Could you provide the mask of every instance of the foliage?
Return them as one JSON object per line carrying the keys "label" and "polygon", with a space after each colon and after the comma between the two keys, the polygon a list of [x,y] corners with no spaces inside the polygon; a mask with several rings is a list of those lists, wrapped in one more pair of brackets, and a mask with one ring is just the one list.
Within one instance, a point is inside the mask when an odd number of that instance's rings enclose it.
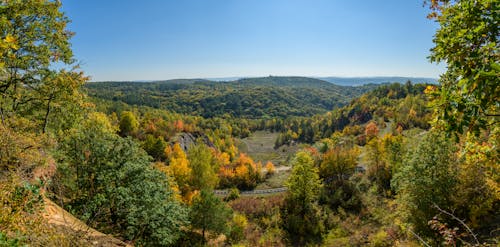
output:
{"label": "foliage", "polygon": [[191,192],[191,188],[190,185],[192,170],[189,165],[189,161],[186,155],[178,143],[177,143],[172,147],[168,147],[164,150],[168,158],[168,163],[169,165],[167,169],[170,176],[174,179],[178,186],[185,202],[190,202],[189,196]]}
{"label": "foliage", "polygon": [[43,139],[36,136],[28,132],[27,133],[17,132],[14,128],[20,128],[19,125],[24,125],[24,121],[22,119],[16,123],[12,123],[12,127],[0,124],[0,175],[7,174],[7,172],[15,172],[26,179],[31,178],[31,171],[37,167],[45,164],[46,162],[44,155],[38,150],[43,143]]}
{"label": "foliage", "polygon": [[188,152],[188,157],[190,162],[191,172],[191,186],[196,190],[210,189],[214,189],[218,185],[218,181],[217,172],[219,168],[218,164],[210,148],[202,143],[197,143],[196,145],[192,146]]}
{"label": "foliage", "polygon": [[197,115],[209,118],[216,117],[230,116],[240,118],[259,118],[276,117],[285,118],[291,116],[310,116],[314,114],[323,113],[339,106],[346,104],[351,99],[373,88],[375,86],[349,87],[339,86],[317,79],[301,77],[265,77],[261,78],[250,78],[227,82],[217,82],[205,80],[176,80],[146,83],[122,82],[105,82],[91,83],[87,86],[90,95],[104,99],[119,101],[134,105],[144,105],[162,109],[167,109],[180,113]]}
{"label": "foliage", "polygon": [[410,152],[405,161],[405,165],[401,169],[393,178],[392,184],[398,194],[397,197],[405,222],[409,223],[417,235],[433,239],[434,236],[427,225],[427,221],[431,219],[439,212],[432,206],[435,204],[447,209],[452,206],[452,197],[456,191],[457,177],[457,158],[455,153],[456,149],[453,142],[445,137],[442,132],[432,131],[425,136],[416,149]]}
{"label": "foliage", "polygon": [[229,191],[228,195],[224,198],[224,201],[232,201],[237,199],[240,198],[240,190],[239,192],[238,188],[231,188]]}
{"label": "foliage", "polygon": [[275,171],[276,173],[274,164],[270,161],[268,161],[265,166],[266,174],[266,176],[270,176],[274,175]]}
{"label": "foliage", "polygon": [[121,113],[121,115],[119,125],[120,134],[123,136],[127,136],[132,134],[136,132],[138,129],[139,124],[133,112],[127,111],[125,111]]}
{"label": "foliage", "polygon": [[441,88],[436,94],[435,108],[438,119],[443,121],[444,127],[447,131],[461,133],[465,130],[472,131],[477,135],[480,129],[484,129],[493,124],[498,124],[499,108],[498,96],[500,92],[498,85],[500,74],[500,65],[499,61],[500,51],[499,41],[500,33],[499,2],[494,0],[476,0],[438,1],[431,1],[431,7],[434,11],[431,15],[440,25],[433,39],[435,46],[429,59],[434,62],[446,62],[447,70],[440,80]]}
{"label": "foliage", "polygon": [[456,207],[455,214],[462,218],[465,218],[472,227],[487,226],[490,224],[492,216],[498,211],[498,204],[500,201],[500,173],[499,169],[500,159],[497,146],[499,138],[498,137],[499,128],[494,128],[490,134],[483,137],[476,137],[472,134],[468,133],[464,139],[459,158],[460,161],[459,166],[457,192],[453,197]]}
{"label": "foliage", "polygon": [[371,139],[377,136],[378,136],[379,130],[376,123],[375,122],[371,122],[367,124],[365,128],[365,134],[367,138],[367,139]]}
{"label": "foliage", "polygon": [[[424,129],[430,128],[431,112],[427,107],[427,100],[423,93],[427,84],[414,84],[408,83],[404,85],[397,83],[382,85],[354,100],[349,104],[322,115],[317,115],[310,118],[287,118],[281,122],[277,122],[277,130],[282,132],[276,141],[275,147],[296,142],[311,143],[311,144],[324,138],[329,138],[336,132],[342,132],[359,137],[359,144],[364,145],[366,138],[365,132],[363,132],[360,125],[367,123],[372,120],[378,120],[379,124],[392,119],[394,122],[394,129],[399,128],[405,130],[417,127]],[[372,124],[367,124],[372,130],[370,137],[375,135],[376,130]]]}
{"label": "foliage", "polygon": [[124,139],[114,134],[112,126],[103,114],[91,114],[81,127],[68,137],[61,148],[63,152],[60,162],[65,165],[60,168],[60,182],[63,186],[63,196],[69,199],[68,208],[93,226],[122,235],[126,238],[144,244],[167,245],[172,243],[179,237],[180,227],[186,224],[187,213],[185,209],[175,201],[166,176],[152,168],[148,157],[132,139]]}
{"label": "foliage", "polygon": [[220,187],[224,187],[235,186],[239,189],[250,189],[254,188],[257,184],[263,180],[262,171],[262,166],[260,162],[256,163],[249,157],[245,153],[240,153],[239,157],[234,162],[230,164],[225,166],[221,166],[219,171],[220,183]]}
{"label": "foliage", "polygon": [[320,176],[323,180],[323,187],[321,195],[321,203],[327,204],[332,209],[343,208],[341,209],[358,211],[360,207],[360,202],[357,189],[349,178],[354,174],[357,162],[357,158],[359,154],[359,150],[352,148],[348,148],[340,146],[336,146],[324,153],[321,157],[319,168],[319,172]]}
{"label": "foliage", "polygon": [[195,197],[191,208],[190,218],[191,222],[191,226],[196,229],[201,229],[204,240],[206,236],[206,232],[210,232],[213,236],[217,236],[222,233],[226,233],[228,229],[228,222],[230,219],[232,213],[230,209],[210,190],[202,189],[199,195]]}
{"label": "foliage", "polygon": [[161,161],[165,159],[166,157],[165,149],[167,148],[167,144],[163,138],[162,136],[155,137],[155,136],[148,134],[142,144],[143,149],[151,156],[157,161]]}
{"label": "foliage", "polygon": [[378,188],[379,192],[384,193],[390,190],[390,181],[392,177],[391,170],[388,163],[386,159],[386,153],[385,146],[379,138],[374,138],[370,140],[366,146],[368,153],[368,158],[369,158],[367,174],[370,180],[374,181]]}
{"label": "foliage", "polygon": [[[47,0],[39,1],[27,1],[5,0],[2,4],[0,10],[1,49],[0,66],[9,69],[2,70],[3,74],[0,78],[0,115],[3,123],[7,117],[15,115],[30,116],[39,123],[39,129],[45,132],[49,124],[50,114],[53,110],[63,111],[78,103],[81,96],[79,90],[86,78],[79,72],[75,72],[75,68],[71,68],[68,72],[64,69],[55,70],[53,64],[70,65],[74,62],[69,40],[73,33],[66,30],[69,19],[58,9],[62,6],[60,2]],[[73,122],[66,118],[60,125],[68,124],[64,121]],[[73,108],[72,113],[76,113]]]}
{"label": "foliage", "polygon": [[295,245],[303,245],[310,242],[315,243],[321,242],[324,227],[322,218],[323,216],[317,203],[321,187],[321,181],[318,175],[317,167],[315,168],[310,154],[304,151],[300,151],[296,155],[293,167],[292,173],[287,182],[288,192],[282,214],[282,227],[287,233],[288,240]]}
{"label": "foliage", "polygon": [[231,223],[230,230],[228,237],[229,243],[236,243],[240,241],[245,237],[244,235],[244,231],[246,228],[248,224],[248,220],[245,216],[241,214],[235,213],[233,216]]}

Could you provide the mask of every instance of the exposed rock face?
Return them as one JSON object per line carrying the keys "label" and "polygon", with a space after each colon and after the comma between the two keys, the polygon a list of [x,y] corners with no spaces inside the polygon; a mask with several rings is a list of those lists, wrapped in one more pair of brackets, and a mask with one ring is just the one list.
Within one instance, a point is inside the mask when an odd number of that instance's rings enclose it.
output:
{"label": "exposed rock face", "polygon": [[190,133],[184,132],[179,134],[177,138],[174,139],[174,142],[178,142],[183,150],[183,151],[187,152],[191,146],[195,144],[198,139],[201,139],[204,144],[212,148],[215,148],[215,146],[205,134],[198,132]]}

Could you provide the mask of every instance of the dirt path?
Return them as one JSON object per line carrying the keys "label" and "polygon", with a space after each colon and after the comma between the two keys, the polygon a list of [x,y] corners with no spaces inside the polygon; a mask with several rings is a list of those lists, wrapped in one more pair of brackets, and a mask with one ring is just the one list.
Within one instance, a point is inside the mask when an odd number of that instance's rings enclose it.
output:
{"label": "dirt path", "polygon": [[[240,194],[243,195],[256,195],[273,194],[277,194],[286,192],[288,190],[287,187],[281,187],[279,188],[263,189],[247,191],[241,191]],[[217,195],[227,195],[229,192],[229,190],[214,190],[214,193]]]}

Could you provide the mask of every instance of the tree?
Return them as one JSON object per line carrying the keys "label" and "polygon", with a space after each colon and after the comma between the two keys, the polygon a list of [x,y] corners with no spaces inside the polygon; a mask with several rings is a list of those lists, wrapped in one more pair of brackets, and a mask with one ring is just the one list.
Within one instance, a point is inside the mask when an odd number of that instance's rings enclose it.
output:
{"label": "tree", "polygon": [[58,172],[55,183],[62,185],[61,196],[67,199],[72,212],[92,226],[97,227],[105,225],[110,230],[129,240],[144,244],[163,246],[172,244],[180,235],[180,228],[187,224],[187,210],[175,200],[169,178],[152,167],[149,156],[130,138],[122,138],[115,134],[115,130],[104,114],[98,113],[91,113],[78,129],[74,130],[61,145]]}
{"label": "tree", "polygon": [[194,199],[193,204],[191,208],[191,212],[190,217],[192,227],[196,229],[201,229],[203,238],[205,241],[206,232],[208,231],[216,235],[224,233],[228,230],[228,222],[231,218],[232,213],[230,208],[229,208],[210,190],[202,189],[199,195]]}
{"label": "tree", "polygon": [[122,136],[126,136],[130,135],[134,133],[138,130],[139,124],[136,117],[133,112],[127,111],[125,111],[121,113],[120,123],[119,125],[120,133]]}
{"label": "tree", "polygon": [[219,169],[218,165],[210,149],[202,142],[198,142],[198,143],[190,147],[188,152],[188,156],[192,173],[191,178],[192,178],[191,183],[193,189],[198,190],[209,189],[213,189],[217,186],[218,182],[217,172]]}
{"label": "tree", "polygon": [[379,131],[379,128],[378,128],[376,123],[375,122],[371,122],[367,124],[365,128],[365,134],[367,138],[367,140],[370,140],[378,135]]}
{"label": "tree", "polygon": [[350,149],[337,147],[327,151],[323,156],[320,166],[320,173],[323,178],[328,178],[332,180],[332,181],[341,182],[347,177],[354,173],[355,168],[357,160],[358,151],[354,149]]}
{"label": "tree", "polygon": [[435,204],[442,208],[449,209],[452,205],[452,198],[455,192],[457,177],[457,161],[455,153],[456,149],[452,141],[444,136],[444,133],[433,130],[425,135],[423,139],[414,150],[410,151],[405,160],[405,164],[394,177],[392,180],[392,185],[397,193],[397,199],[400,206],[399,210],[405,219],[419,236],[433,238],[434,234],[427,224],[433,217],[439,213],[433,206]]}
{"label": "tree", "polygon": [[286,204],[283,209],[282,220],[283,229],[287,232],[288,238],[293,245],[304,245],[311,242],[320,242],[324,228],[321,215],[321,211],[317,204],[321,187],[321,183],[317,170],[314,166],[312,157],[306,151],[299,151],[295,157],[292,173],[287,181],[288,193],[286,199]]}
{"label": "tree", "polygon": [[170,174],[175,180],[186,202],[188,202],[186,197],[191,190],[189,183],[191,180],[192,169],[189,165],[189,161],[186,155],[178,143],[176,143],[172,148],[168,147],[166,151],[169,163],[168,170]]}
{"label": "tree", "polygon": [[350,210],[357,211],[360,207],[360,202],[358,194],[358,191],[352,181],[349,179],[354,172],[357,163],[357,159],[359,152],[356,148],[336,147],[325,152],[322,157],[319,170],[324,182],[323,181],[324,187],[323,188],[320,202],[327,204],[332,209],[336,210],[340,207],[346,210]]}
{"label": "tree", "polygon": [[371,181],[373,181],[377,186],[378,191],[382,193],[390,190],[391,171],[386,159],[386,151],[384,147],[383,141],[378,138],[374,138],[368,142],[366,147],[368,152],[368,157],[369,157],[367,174]]}
{"label": "tree", "polygon": [[[0,52],[0,63],[4,69],[3,74],[0,78],[0,112],[2,123],[8,117],[21,112],[24,117],[31,116],[42,108],[46,112],[42,126],[42,130],[46,130],[47,123],[52,102],[62,94],[66,92],[66,87],[72,87],[71,83],[57,83],[50,86],[54,93],[48,96],[38,92],[57,78],[67,81],[64,70],[56,69],[52,66],[56,63],[60,65],[70,65],[74,63],[73,55],[70,46],[69,39],[73,34],[65,29],[69,20],[59,9],[61,5],[60,1],[38,0],[19,1],[15,0],[2,0],[0,4]],[[80,87],[81,83],[72,86]]]}
{"label": "tree", "polygon": [[[83,106],[83,95],[79,90],[88,79],[81,72],[67,71],[63,70],[57,73],[51,73],[46,76],[44,80],[45,83],[41,85],[34,90],[37,99],[43,103],[45,109],[43,111],[42,117],[43,121],[42,128],[42,132],[45,133],[49,125],[50,115],[55,110],[59,110],[59,116],[69,116],[67,117],[62,117],[62,121],[53,124],[59,127],[55,129],[69,129],[72,123],[76,122],[77,117],[76,116],[81,114]],[[71,106],[77,106],[78,109],[71,108]]]}
{"label": "tree", "polygon": [[446,62],[447,70],[440,80],[440,91],[435,93],[436,98],[435,103],[438,120],[443,121],[446,130],[463,133],[464,129],[478,134],[480,129],[484,129],[491,125],[497,124],[500,114],[498,97],[500,90],[498,83],[500,76],[500,65],[499,61],[500,51],[500,18],[498,10],[500,3],[494,0],[459,0],[455,1],[439,0],[430,0],[430,6],[433,11],[429,16],[437,21],[440,26],[434,37],[435,47],[431,49],[431,62]]}

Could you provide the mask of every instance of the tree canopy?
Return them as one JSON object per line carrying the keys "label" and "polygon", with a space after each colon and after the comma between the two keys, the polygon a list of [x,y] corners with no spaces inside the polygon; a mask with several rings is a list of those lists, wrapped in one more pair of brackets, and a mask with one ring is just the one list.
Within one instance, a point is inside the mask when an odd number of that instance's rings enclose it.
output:
{"label": "tree canopy", "polygon": [[431,5],[432,12],[430,17],[436,20],[440,25],[434,37],[434,45],[430,58],[434,62],[446,62],[447,70],[440,80],[440,90],[435,93],[438,119],[444,121],[445,130],[461,133],[465,130],[478,134],[480,129],[484,129],[494,124],[498,124],[500,102],[499,101],[500,89],[499,85],[500,75],[500,46],[499,42],[500,32],[500,3],[495,0],[460,0],[456,1],[432,0]]}

